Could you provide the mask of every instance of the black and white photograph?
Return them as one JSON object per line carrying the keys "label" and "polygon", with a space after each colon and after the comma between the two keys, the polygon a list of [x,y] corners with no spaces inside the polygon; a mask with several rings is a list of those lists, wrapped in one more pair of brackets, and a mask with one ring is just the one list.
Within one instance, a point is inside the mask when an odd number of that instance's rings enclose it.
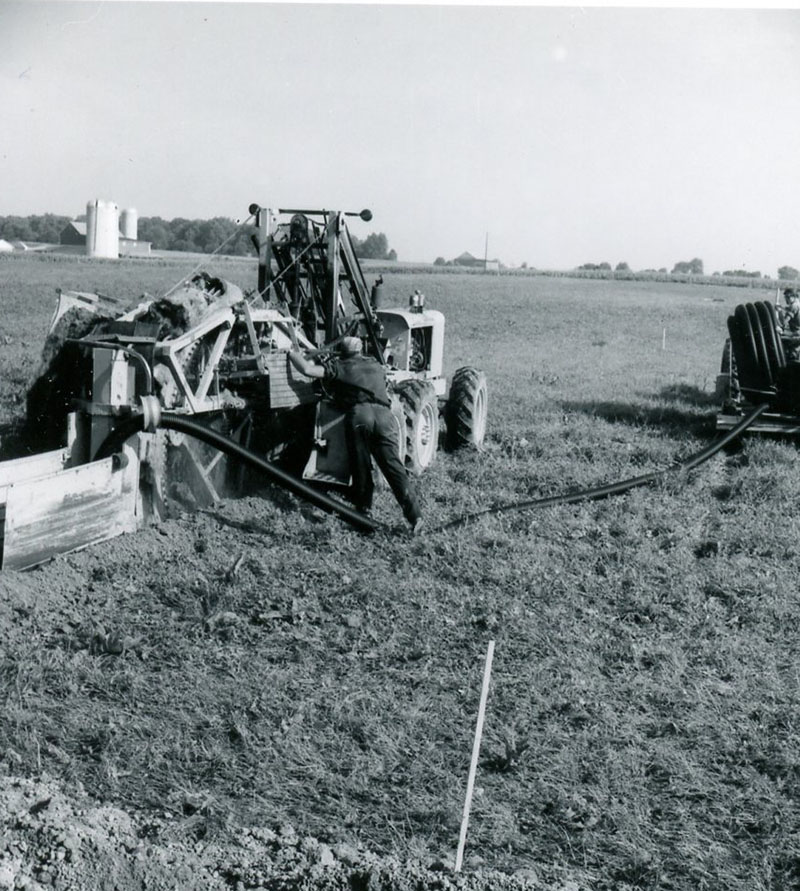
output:
{"label": "black and white photograph", "polygon": [[281,2],[200,0],[0,0],[0,891],[797,891],[800,872],[800,6]]}

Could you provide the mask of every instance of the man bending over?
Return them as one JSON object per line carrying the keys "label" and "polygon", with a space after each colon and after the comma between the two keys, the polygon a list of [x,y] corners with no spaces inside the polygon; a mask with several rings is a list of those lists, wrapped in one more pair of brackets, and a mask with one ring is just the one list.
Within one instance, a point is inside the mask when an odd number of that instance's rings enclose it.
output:
{"label": "man bending over", "polygon": [[419,532],[422,525],[422,516],[406,470],[399,458],[396,423],[391,411],[383,366],[374,358],[362,355],[362,340],[357,337],[345,337],[340,344],[340,355],[325,365],[319,364],[302,355],[297,348],[289,353],[290,362],[305,376],[324,380],[332,392],[334,404],[345,413],[345,425],[353,479],[353,498],[356,509],[365,514],[371,510],[374,490],[371,457],[374,457],[414,533]]}

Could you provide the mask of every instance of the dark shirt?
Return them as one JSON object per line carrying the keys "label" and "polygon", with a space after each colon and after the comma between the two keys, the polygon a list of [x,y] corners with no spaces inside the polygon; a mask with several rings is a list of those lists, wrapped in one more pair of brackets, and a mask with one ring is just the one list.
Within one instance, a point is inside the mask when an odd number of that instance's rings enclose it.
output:
{"label": "dark shirt", "polygon": [[341,408],[346,410],[359,403],[374,402],[389,406],[389,400],[385,379],[385,369],[375,358],[363,356],[336,359],[327,366],[324,381],[331,386],[335,403]]}
{"label": "dark shirt", "polygon": [[782,309],[782,318],[783,324],[792,334],[796,334],[800,333],[800,300],[794,300]]}

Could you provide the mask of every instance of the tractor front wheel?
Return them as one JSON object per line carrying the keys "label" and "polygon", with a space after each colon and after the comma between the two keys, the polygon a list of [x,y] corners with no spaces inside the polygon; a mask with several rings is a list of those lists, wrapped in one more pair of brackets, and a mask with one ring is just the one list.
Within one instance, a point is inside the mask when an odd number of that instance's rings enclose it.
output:
{"label": "tractor front wheel", "polygon": [[452,450],[466,446],[481,449],[484,441],[486,430],[488,407],[488,388],[485,373],[472,367],[462,367],[454,373],[445,411],[445,418],[447,430],[447,447]]}
{"label": "tractor front wheel", "polygon": [[407,446],[406,441],[406,417],[403,403],[400,398],[396,393],[391,393],[391,411],[396,425],[398,444],[398,456],[402,464],[405,464]]}
{"label": "tractor front wheel", "polygon": [[433,386],[430,382],[419,380],[408,380],[401,383],[396,390],[403,408],[405,417],[405,466],[414,474],[419,475],[433,463],[437,452],[439,435],[439,419],[438,400]]}

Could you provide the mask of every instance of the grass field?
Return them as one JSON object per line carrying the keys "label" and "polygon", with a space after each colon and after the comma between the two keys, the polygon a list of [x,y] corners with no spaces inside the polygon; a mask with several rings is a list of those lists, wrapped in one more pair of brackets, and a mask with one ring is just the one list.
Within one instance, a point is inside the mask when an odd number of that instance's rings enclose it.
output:
{"label": "grass field", "polygon": [[[42,770],[127,808],[165,812],[193,838],[234,831],[242,824],[288,822],[324,840],[361,842],[380,852],[453,862],[486,646],[496,640],[495,664],[467,851],[467,868],[527,869],[549,888],[783,891],[800,885],[800,711],[797,568],[800,557],[800,463],[794,444],[752,439],[736,453],[616,498],[543,510],[502,512],[448,532],[439,527],[465,513],[638,475],[694,453],[714,438],[714,387],[728,314],[744,294],[723,286],[521,277],[385,274],[387,299],[404,303],[414,287],[447,316],[446,371],[468,364],[485,369],[490,383],[490,428],[484,453],[441,455],[419,484],[431,532],[409,540],[388,491],[381,491],[376,513],[399,530],[365,537],[282,494],[267,491],[57,560],[33,572],[0,578],[1,750],[7,772],[32,775]],[[166,290],[188,270],[169,261],[101,263],[0,258],[0,423],[15,420],[60,285],[129,299]],[[254,263],[227,260],[211,270],[249,288],[255,279]],[[126,644],[116,654],[103,644],[115,635]]]}

